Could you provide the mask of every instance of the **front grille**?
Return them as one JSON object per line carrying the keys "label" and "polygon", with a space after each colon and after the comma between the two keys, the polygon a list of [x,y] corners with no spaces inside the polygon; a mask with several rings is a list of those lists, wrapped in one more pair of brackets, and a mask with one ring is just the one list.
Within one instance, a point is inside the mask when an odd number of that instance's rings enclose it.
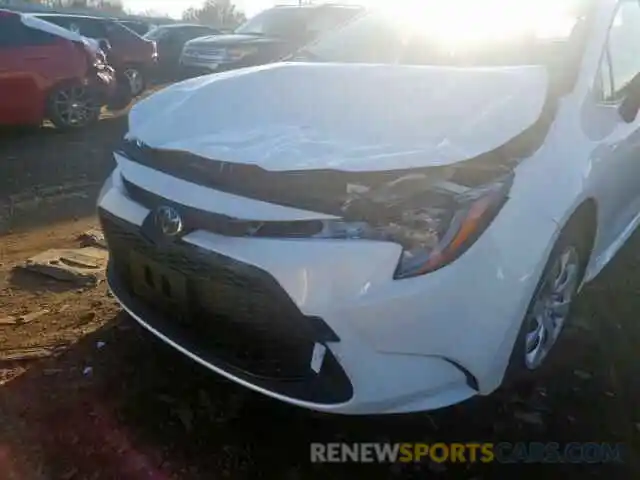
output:
{"label": "front grille", "polygon": [[226,50],[218,47],[214,47],[203,45],[197,46],[190,46],[185,49],[184,54],[187,56],[192,56],[198,58],[214,59],[218,59],[222,60],[226,58],[227,54]]}
{"label": "front grille", "polygon": [[304,316],[274,278],[260,269],[212,252],[205,252],[181,242],[157,245],[146,239],[138,228],[101,211],[100,218],[109,249],[112,269],[128,294],[134,296],[135,287],[132,272],[132,252],[186,278],[187,294],[182,304],[168,306],[163,294],[136,299],[143,301],[146,307],[171,320],[175,329],[191,343],[207,351],[225,363],[257,377],[296,380],[314,375],[310,367],[312,350],[317,338],[314,328],[314,320]]}
{"label": "front grille", "polygon": [[224,55],[226,51],[225,49],[219,47],[207,45],[192,45],[187,47],[186,51],[191,52],[200,53],[210,55]]}
{"label": "front grille", "polygon": [[128,196],[134,201],[150,210],[154,210],[161,206],[171,206],[179,212],[183,220],[185,231],[190,231],[200,229],[227,236],[242,236],[292,238],[307,238],[319,234],[323,228],[323,221],[316,220],[294,221],[256,221],[239,219],[179,204],[145,189],[133,183],[123,176],[123,184]]}

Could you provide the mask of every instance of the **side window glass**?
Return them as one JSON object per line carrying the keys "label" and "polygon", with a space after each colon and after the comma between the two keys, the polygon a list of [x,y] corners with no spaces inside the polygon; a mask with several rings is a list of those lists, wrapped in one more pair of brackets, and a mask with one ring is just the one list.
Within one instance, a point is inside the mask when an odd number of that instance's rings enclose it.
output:
{"label": "side window glass", "polygon": [[80,27],[78,23],[76,22],[71,22],[70,24],[69,22],[68,30],[72,31],[73,32],[82,35],[82,32]]}
{"label": "side window glass", "polygon": [[12,17],[6,17],[0,18],[0,48],[9,48],[21,46],[23,43],[23,38],[22,23],[16,17],[10,16]]}
{"label": "side window glass", "polygon": [[308,30],[314,34],[319,34],[333,29],[347,22],[355,16],[356,10],[349,8],[342,8],[339,7],[335,8],[329,8],[326,10],[321,12],[308,23]]}
{"label": "side window glass", "polygon": [[608,50],[610,58],[610,63],[612,83],[612,101],[618,101],[624,98],[628,85],[635,76],[640,73],[640,3],[636,0],[627,0],[622,2],[612,24],[608,40]]}
{"label": "side window glass", "polygon": [[58,37],[50,33],[29,27],[25,25],[16,17],[10,18],[0,18],[0,48],[7,48],[29,46],[35,46],[50,45],[56,43]]}
{"label": "side window glass", "polygon": [[24,40],[23,43],[30,46],[35,46],[50,45],[55,44],[59,37],[50,33],[40,30],[28,27],[24,27],[23,29],[24,37],[23,35]]}
{"label": "side window glass", "polygon": [[125,26],[118,23],[109,21],[110,22],[99,23],[100,27],[103,31],[102,36],[109,36],[109,38],[116,39],[123,41],[130,41],[140,38],[137,34]]}
{"label": "side window glass", "polygon": [[87,19],[81,19],[75,23],[77,23],[79,27],[79,33],[84,36],[95,39],[101,39],[106,37],[106,33],[104,28],[102,24],[99,20]]}
{"label": "side window glass", "polygon": [[71,28],[69,22],[66,18],[62,17],[52,16],[47,16],[43,17],[38,17],[48,22],[70,30]]}

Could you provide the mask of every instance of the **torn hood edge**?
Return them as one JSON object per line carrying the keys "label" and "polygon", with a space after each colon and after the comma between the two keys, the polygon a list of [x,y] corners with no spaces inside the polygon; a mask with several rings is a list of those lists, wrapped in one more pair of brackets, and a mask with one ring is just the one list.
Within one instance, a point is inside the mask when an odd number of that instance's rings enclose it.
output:
{"label": "torn hood edge", "polygon": [[[163,127],[168,126],[166,118],[179,111],[194,92],[214,86],[217,81],[233,80],[234,76],[258,74],[270,66],[244,70],[239,73],[219,74],[205,80],[194,79],[169,88],[135,106],[130,116],[130,130],[126,138],[164,152],[186,153],[230,164],[253,165],[266,171],[283,172],[325,170],[347,172],[408,171],[423,167],[441,167],[477,159],[504,150],[506,145],[520,142],[521,137],[528,137],[531,131],[538,130],[549,104],[548,74],[542,66],[509,67],[502,70],[518,72],[526,87],[524,91],[532,94],[535,98],[521,102],[513,94],[505,100],[506,107],[497,102],[499,124],[489,130],[483,129],[475,135],[469,127],[461,135],[454,124],[450,125],[452,137],[438,135],[417,145],[361,144],[336,141],[330,154],[314,158],[313,143],[331,143],[331,137],[307,138],[291,126],[266,124],[262,126],[247,121],[246,130],[237,127],[225,132],[223,123],[222,133],[213,133],[204,137],[185,132],[184,139],[162,141],[169,135],[162,135]],[[263,139],[272,136],[274,144],[286,144],[285,150],[270,150],[268,141]],[[458,104],[452,113],[455,117],[466,111]],[[236,139],[243,131],[249,140],[244,144]],[[485,72],[482,82],[488,82],[492,77]],[[274,160],[261,160],[260,156],[279,157]],[[487,103],[489,111],[496,109],[495,104]],[[456,143],[456,134],[460,138],[469,142]],[[483,122],[482,114],[473,121]]]}

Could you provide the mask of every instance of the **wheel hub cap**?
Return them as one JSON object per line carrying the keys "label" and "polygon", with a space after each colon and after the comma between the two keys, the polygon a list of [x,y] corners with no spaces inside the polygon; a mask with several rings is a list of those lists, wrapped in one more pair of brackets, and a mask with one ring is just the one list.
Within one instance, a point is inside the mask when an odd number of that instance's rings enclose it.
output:
{"label": "wheel hub cap", "polygon": [[59,118],[64,121],[67,125],[74,126],[80,126],[87,122],[91,115],[97,107],[93,101],[91,96],[85,87],[73,87],[58,92],[54,100],[53,105]]}
{"label": "wheel hub cap", "polygon": [[578,253],[574,246],[566,248],[558,257],[552,267],[546,274],[533,300],[533,306],[526,320],[528,328],[525,343],[525,365],[532,370],[538,368],[543,362],[556,342],[568,317],[570,307],[578,286],[579,260]]}

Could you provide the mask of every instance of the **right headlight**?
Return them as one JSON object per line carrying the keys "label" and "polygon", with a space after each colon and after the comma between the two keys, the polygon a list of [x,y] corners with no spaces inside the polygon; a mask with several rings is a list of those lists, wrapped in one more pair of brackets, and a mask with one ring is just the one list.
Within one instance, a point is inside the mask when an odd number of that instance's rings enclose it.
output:
{"label": "right headlight", "polygon": [[397,196],[388,198],[386,204],[363,199],[347,207],[347,213],[350,219],[362,215],[363,221],[327,221],[321,233],[317,237],[392,241],[401,245],[403,249],[395,274],[396,279],[410,278],[440,269],[461,256],[478,238],[486,229],[507,200],[513,178],[511,174],[492,183],[479,187],[469,188],[446,182],[434,185],[424,192],[408,193],[396,187]]}

